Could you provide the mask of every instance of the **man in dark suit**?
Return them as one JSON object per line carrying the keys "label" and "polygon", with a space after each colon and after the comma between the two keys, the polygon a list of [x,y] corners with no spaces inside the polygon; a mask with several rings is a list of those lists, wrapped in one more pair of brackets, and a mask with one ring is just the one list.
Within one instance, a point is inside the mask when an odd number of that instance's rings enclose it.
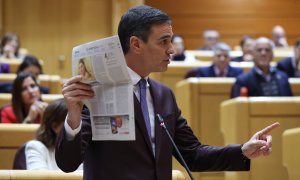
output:
{"label": "man in dark suit", "polygon": [[275,123],[258,132],[248,141],[242,145],[237,144],[224,147],[214,147],[201,144],[195,136],[185,120],[181,115],[180,110],[177,106],[174,95],[170,89],[160,83],[148,78],[151,72],[165,72],[170,61],[170,55],[174,53],[174,48],[171,41],[173,35],[171,21],[168,15],[157,9],[147,6],[138,6],[130,9],[122,16],[119,26],[118,32],[134,89],[135,129],[136,137],[135,141],[92,141],[91,125],[89,111],[86,107],[82,108],[81,101],[92,98],[95,94],[90,86],[81,82],[82,76],[78,75],[71,78],[65,83],[62,91],[68,107],[68,114],[63,128],[58,138],[56,149],[56,163],[63,171],[68,172],[74,171],[83,161],[84,165],[84,179],[95,180],[103,179],[146,180],[171,180],[173,148],[163,129],[154,120],[154,114],[161,114],[165,121],[166,126],[188,165],[194,171],[248,170],[250,166],[250,159],[262,155],[270,155],[272,139],[268,132],[280,124]]}
{"label": "man in dark suit", "polygon": [[230,56],[229,53],[232,49],[225,43],[220,42],[216,44],[213,48],[214,54],[213,59],[213,63],[211,66],[207,67],[202,67],[190,70],[185,76],[185,78],[194,77],[235,77],[244,72],[241,68],[239,68],[233,67],[229,65],[230,60]]}
{"label": "man in dark suit", "polygon": [[290,77],[300,77],[300,43],[300,39],[298,39],[295,44],[294,49],[294,54],[296,54],[292,57],[289,57],[278,62],[277,65],[277,69],[278,69],[286,73]]}
{"label": "man in dark suit", "polygon": [[241,95],[241,89],[247,88],[247,96],[292,96],[293,94],[288,80],[288,76],[285,73],[270,66],[270,63],[273,58],[272,42],[268,38],[262,37],[255,40],[254,51],[254,60],[255,66],[248,72],[238,76],[236,81],[232,89],[231,97],[236,97]]}

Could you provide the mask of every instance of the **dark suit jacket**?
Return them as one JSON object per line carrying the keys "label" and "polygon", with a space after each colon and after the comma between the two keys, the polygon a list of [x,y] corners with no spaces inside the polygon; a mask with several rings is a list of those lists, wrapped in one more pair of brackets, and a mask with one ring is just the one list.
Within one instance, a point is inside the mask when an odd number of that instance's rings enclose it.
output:
{"label": "dark suit jacket", "polygon": [[[210,65],[212,66],[198,68],[188,71],[186,75],[185,74],[185,78],[194,77],[216,77],[216,75],[214,69],[214,65]],[[227,77],[237,77],[238,75],[243,73],[243,69],[229,66],[228,69]]]}
{"label": "dark suit jacket", "polygon": [[[236,81],[232,88],[231,97],[236,97],[240,96],[240,91],[241,87],[246,87],[248,90],[248,96],[263,96],[263,92],[260,83],[262,81],[262,77],[261,77],[256,73],[254,69],[252,69],[252,70],[237,77]],[[280,97],[281,96],[293,96],[293,94],[290,85],[288,81],[288,77],[284,72],[277,70],[273,71],[279,90]]]}
{"label": "dark suit jacket", "polygon": [[[171,180],[172,175],[172,162],[173,148],[167,136],[162,128],[155,122],[155,138],[156,150],[154,158],[151,145],[144,121],[139,102],[134,95],[135,121],[136,141],[92,141],[92,135],[89,116],[82,116],[82,128],[80,133],[76,135],[75,139],[71,141],[67,141],[65,129],[63,128],[58,138],[56,149],[56,161],[58,165],[63,171],[68,172],[75,171],[82,161],[84,161],[84,180],[90,180],[109,179],[113,180],[117,179],[128,180]],[[176,104],[175,97],[170,89],[155,81],[149,79],[150,91],[153,98],[154,112],[162,115],[166,125],[170,133],[191,170],[196,171],[245,170],[249,170],[250,166],[250,161],[243,158],[241,150],[241,145],[231,145],[221,148],[202,145],[194,135],[192,131],[183,117],[181,117],[181,113]],[[88,109],[84,108],[82,114],[89,114]]]}
{"label": "dark suit jacket", "polygon": [[296,69],[293,67],[292,62],[292,58],[290,57],[287,58],[282,60],[277,63],[277,69],[278,69],[284,72],[290,77],[298,77],[296,76],[297,72]]}

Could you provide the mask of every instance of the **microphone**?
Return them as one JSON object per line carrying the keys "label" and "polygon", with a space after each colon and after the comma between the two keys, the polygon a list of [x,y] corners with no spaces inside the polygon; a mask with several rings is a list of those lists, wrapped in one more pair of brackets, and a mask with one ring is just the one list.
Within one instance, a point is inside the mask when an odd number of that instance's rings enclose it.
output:
{"label": "microphone", "polygon": [[194,180],[194,178],[190,170],[187,165],[178,149],[169,132],[164,123],[164,121],[161,115],[160,114],[156,114],[156,119],[161,127],[165,130],[166,133],[174,148],[182,163],[183,163],[184,167],[189,175],[191,179],[192,180]]}

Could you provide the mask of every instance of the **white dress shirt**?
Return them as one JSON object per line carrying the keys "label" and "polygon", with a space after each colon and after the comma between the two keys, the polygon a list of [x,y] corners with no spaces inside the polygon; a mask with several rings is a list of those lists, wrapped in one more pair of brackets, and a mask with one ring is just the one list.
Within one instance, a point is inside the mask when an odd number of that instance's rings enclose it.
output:
{"label": "white dress shirt", "polygon": [[[153,150],[153,153],[155,153],[155,140],[154,142],[155,136],[155,121],[154,112],[153,101],[150,93],[148,81],[147,82],[147,89],[146,96],[148,109],[150,121],[151,131],[151,142]],[[128,71],[132,81],[131,80],[131,84],[135,87],[133,89],[136,96],[139,101],[140,101],[139,89],[139,85],[138,84],[141,78],[138,74],[128,67]],[[73,140],[76,135],[77,134],[78,134],[81,129],[81,121],[79,127],[75,129],[72,129],[67,122],[67,120],[68,116],[67,116],[65,121],[65,125],[66,135],[68,140]],[[147,78],[149,77],[143,78],[147,80],[149,79]]]}

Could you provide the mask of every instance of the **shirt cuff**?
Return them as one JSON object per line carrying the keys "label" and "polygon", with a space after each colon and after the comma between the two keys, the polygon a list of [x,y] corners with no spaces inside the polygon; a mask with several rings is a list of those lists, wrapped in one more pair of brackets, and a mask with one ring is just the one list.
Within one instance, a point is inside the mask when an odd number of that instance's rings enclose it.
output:
{"label": "shirt cuff", "polygon": [[67,122],[68,116],[68,114],[65,119],[64,127],[65,127],[67,141],[68,140],[70,141],[74,139],[76,135],[80,132],[82,123],[82,121],[80,121],[80,125],[75,129],[72,129]]}

